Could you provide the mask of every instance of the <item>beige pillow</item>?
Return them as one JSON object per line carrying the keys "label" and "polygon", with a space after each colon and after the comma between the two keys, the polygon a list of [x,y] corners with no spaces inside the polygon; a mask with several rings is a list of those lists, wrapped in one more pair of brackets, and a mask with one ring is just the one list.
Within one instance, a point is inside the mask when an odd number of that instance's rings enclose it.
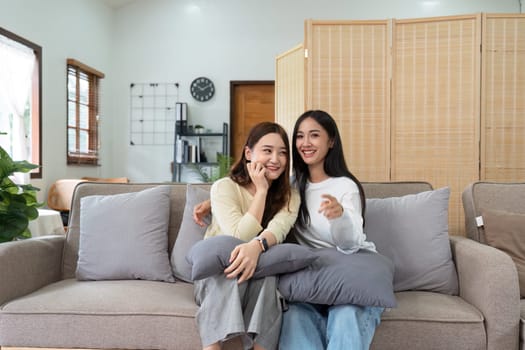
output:
{"label": "beige pillow", "polygon": [[525,297],[525,214],[512,213],[507,211],[491,210],[483,210],[482,215],[486,239],[488,244],[505,252],[511,257],[515,264],[518,272],[521,297]]}

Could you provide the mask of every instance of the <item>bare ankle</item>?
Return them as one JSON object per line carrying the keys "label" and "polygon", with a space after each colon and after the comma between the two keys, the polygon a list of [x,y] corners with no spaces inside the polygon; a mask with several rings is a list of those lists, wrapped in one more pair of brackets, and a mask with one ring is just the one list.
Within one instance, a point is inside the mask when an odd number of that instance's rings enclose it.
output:
{"label": "bare ankle", "polygon": [[204,350],[221,350],[221,347],[219,343],[218,342],[207,346],[202,349]]}

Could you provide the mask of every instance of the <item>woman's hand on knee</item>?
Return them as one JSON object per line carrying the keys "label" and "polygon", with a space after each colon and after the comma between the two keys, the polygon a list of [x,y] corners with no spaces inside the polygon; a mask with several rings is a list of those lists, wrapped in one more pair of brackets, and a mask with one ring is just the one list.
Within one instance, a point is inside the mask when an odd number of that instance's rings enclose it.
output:
{"label": "woman's hand on knee", "polygon": [[238,277],[238,282],[239,284],[251,278],[253,275],[257,266],[258,259],[261,252],[259,241],[250,241],[250,242],[241,244],[235,247],[230,256],[230,264],[224,271],[227,278],[233,278]]}

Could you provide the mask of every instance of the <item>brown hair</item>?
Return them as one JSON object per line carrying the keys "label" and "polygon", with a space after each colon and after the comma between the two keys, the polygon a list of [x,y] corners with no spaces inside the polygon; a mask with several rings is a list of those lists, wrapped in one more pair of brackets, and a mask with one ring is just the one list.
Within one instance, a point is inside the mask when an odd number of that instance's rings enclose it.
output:
{"label": "brown hair", "polygon": [[275,180],[271,184],[266,197],[265,207],[261,226],[266,227],[268,223],[275,215],[279,211],[288,204],[291,196],[291,188],[289,180],[290,170],[290,146],[288,137],[286,132],[279,124],[271,122],[263,122],[254,126],[249,133],[240,158],[231,168],[229,176],[233,181],[242,186],[249,185],[252,181],[250,177],[246,166],[247,162],[244,150],[246,146],[251,150],[259,140],[264,136],[271,133],[276,133],[281,137],[285,145],[287,152],[286,156],[287,160],[285,169],[281,175]]}

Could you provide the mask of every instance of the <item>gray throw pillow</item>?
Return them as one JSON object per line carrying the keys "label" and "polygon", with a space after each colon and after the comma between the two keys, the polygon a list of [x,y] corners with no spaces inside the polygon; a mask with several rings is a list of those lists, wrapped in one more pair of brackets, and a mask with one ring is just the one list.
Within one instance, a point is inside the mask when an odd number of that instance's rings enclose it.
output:
{"label": "gray throw pillow", "polygon": [[[195,243],[203,239],[207,227],[201,227],[194,222],[193,217],[193,210],[194,206],[203,201],[209,199],[210,195],[209,190],[207,190],[188,184],[186,191],[186,201],[180,228],[171,255],[171,264],[174,276],[179,279],[188,282],[192,282],[191,275],[191,266],[187,261],[185,257],[188,252]],[[209,216],[204,221],[210,224],[210,218]]]}
{"label": "gray throw pillow", "polygon": [[369,240],[375,243],[378,251],[392,260],[395,266],[394,285],[395,291],[418,290],[430,291],[454,295],[458,293],[457,275],[451,252],[448,231],[448,204],[450,192],[449,188],[443,188],[432,191],[428,191],[399,197],[379,199],[367,199],[365,219],[365,231]]}
{"label": "gray throw pillow", "polygon": [[169,260],[168,249],[168,228],[170,208],[170,186],[159,186],[138,192],[127,193],[107,196],[102,195],[88,196],[81,199],[80,208],[80,227],[79,254],[76,273],[77,280],[104,280],[137,279],[174,282]]}
{"label": "gray throw pillow", "polygon": [[344,254],[333,248],[311,249],[318,258],[311,265],[300,271],[281,275],[278,286],[279,290],[286,300],[293,302],[306,302],[318,304],[331,305],[351,304],[367,306],[396,307],[396,301],[393,289],[393,282],[394,268],[392,262],[387,258],[377,253],[365,250],[361,250],[352,254]]}
{"label": "gray throw pillow", "polygon": [[[192,280],[199,280],[222,272],[229,264],[230,252],[238,245],[245,242],[235,237],[227,235],[221,235],[205,239],[195,244],[190,250],[187,255],[187,260],[192,266]],[[311,264],[317,257],[309,248],[295,244],[287,243],[284,243],[273,246],[259,256],[259,260],[253,277],[255,279],[299,270]]]}

